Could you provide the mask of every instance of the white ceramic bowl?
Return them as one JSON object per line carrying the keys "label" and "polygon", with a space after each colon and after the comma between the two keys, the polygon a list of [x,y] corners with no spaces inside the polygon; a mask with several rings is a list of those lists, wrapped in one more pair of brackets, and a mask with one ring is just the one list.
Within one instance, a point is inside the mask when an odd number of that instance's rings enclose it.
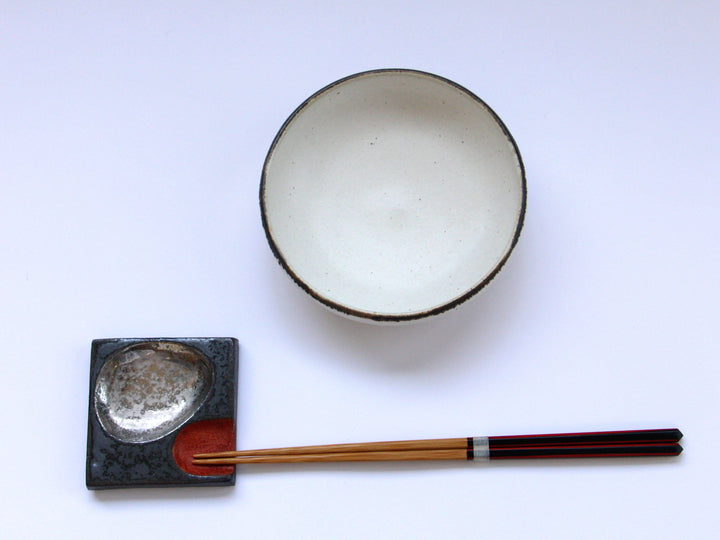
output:
{"label": "white ceramic bowl", "polygon": [[483,288],[502,267],[517,242],[522,226],[526,203],[526,185],[523,165],[515,142],[498,116],[477,96],[449,80],[423,72],[393,69],[359,73],[330,84],[302,103],[285,122],[271,145],[263,168],[260,197],[262,219],[269,244],[278,261],[298,285],[319,302],[343,314],[368,321],[407,321],[435,315],[458,305]]}

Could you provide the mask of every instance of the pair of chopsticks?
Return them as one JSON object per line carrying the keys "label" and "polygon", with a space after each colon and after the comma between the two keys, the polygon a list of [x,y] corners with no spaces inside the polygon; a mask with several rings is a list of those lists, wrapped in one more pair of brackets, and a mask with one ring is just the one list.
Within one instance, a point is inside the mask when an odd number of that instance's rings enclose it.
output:
{"label": "pair of chopsticks", "polygon": [[262,463],[381,461],[460,460],[623,457],[676,456],[683,452],[679,442],[683,435],[679,429],[661,429],[655,430],[615,431],[555,434],[413,440],[292,447],[195,454],[193,465],[226,465]]}

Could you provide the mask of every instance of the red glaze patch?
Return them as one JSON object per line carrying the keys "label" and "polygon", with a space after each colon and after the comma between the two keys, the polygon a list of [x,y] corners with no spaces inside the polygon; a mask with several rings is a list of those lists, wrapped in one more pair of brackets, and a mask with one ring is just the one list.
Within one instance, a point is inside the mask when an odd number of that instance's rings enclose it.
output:
{"label": "red glaze patch", "polygon": [[235,451],[235,427],[232,419],[219,419],[195,422],[182,429],[176,438],[173,448],[173,456],[178,466],[187,473],[198,476],[209,476],[228,475],[233,473],[234,466],[230,465],[216,466],[197,466],[192,464],[193,455],[199,453],[230,451]]}

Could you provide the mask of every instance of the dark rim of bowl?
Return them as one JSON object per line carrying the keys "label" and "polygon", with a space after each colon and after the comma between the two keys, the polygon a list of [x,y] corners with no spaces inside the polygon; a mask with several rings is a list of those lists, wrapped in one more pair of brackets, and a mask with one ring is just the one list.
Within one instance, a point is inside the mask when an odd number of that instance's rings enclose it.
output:
{"label": "dark rim of bowl", "polygon": [[[517,144],[500,117],[479,97],[464,87],[446,78],[420,70],[399,68],[390,68],[364,71],[339,79],[320,89],[300,104],[284,122],[272,142],[265,159],[262,171],[259,194],[262,224],[266,237],[273,254],[280,265],[297,285],[313,298],[328,307],[348,316],[380,322],[398,322],[418,320],[443,313],[460,305],[475,295],[489,283],[501,270],[518,242],[523,227],[527,201],[527,189],[525,169]],[[522,200],[516,229],[510,247],[488,276],[475,286],[460,296],[442,305],[420,312],[397,315],[380,314],[353,309],[333,301],[317,293],[294,272],[280,251],[273,238],[268,221],[265,203],[265,189],[269,162],[277,145],[288,127],[299,113],[318,97],[335,87],[353,79],[371,75],[384,73],[413,74],[433,78],[456,88],[470,97],[486,109],[497,123],[513,147],[520,166],[522,186]]]}

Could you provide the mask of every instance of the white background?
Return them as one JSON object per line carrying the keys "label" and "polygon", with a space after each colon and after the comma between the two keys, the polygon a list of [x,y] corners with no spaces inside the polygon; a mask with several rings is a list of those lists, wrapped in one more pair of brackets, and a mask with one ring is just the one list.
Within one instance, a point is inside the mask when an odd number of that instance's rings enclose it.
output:
{"label": "white background", "polygon": [[[384,2],[1,2],[0,11],[0,330],[2,502],[0,528],[12,537],[333,538],[711,538],[720,526],[718,515],[718,323],[719,135],[718,4],[714,2]],[[527,170],[529,199],[524,234],[504,270],[477,298],[446,316],[410,326],[376,327],[345,320],[317,306],[295,287],[274,261],[261,229],[257,197],[260,169],[273,136],[290,112],[313,91],[347,74],[380,67],[412,67],[446,76],[480,95],[503,119],[519,144]],[[239,470],[235,488],[189,488],[87,492],[84,482],[90,342],[94,337],[235,336],[242,342],[238,442],[242,447],[557,431],[681,427],[686,451],[678,460],[457,465],[417,464],[249,467]]]}

